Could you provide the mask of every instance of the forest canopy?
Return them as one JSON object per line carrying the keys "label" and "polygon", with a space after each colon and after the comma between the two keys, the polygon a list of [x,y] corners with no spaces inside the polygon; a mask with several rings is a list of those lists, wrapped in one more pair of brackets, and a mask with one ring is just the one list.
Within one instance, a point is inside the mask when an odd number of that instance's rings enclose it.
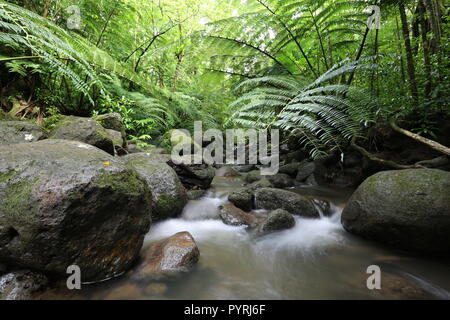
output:
{"label": "forest canopy", "polygon": [[194,121],[199,120],[208,128],[280,128],[285,137],[294,135],[313,158],[319,158],[353,143],[365,136],[372,129],[385,123],[447,155],[449,149],[434,141],[440,133],[439,121],[449,118],[450,62],[448,5],[440,0],[398,0],[365,1],[355,0],[222,0],[108,0],[49,0],[27,1],[0,1],[0,107],[11,116],[33,119],[49,128],[60,115],[92,116],[117,111],[124,119],[129,139],[145,144],[164,144],[169,131],[174,128],[192,129]]}

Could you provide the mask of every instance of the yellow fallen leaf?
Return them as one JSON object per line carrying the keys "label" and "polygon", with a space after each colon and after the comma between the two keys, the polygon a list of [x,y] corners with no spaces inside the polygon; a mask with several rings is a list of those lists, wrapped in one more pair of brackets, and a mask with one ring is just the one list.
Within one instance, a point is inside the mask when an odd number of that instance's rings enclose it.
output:
{"label": "yellow fallen leaf", "polygon": [[103,165],[106,166],[110,166],[110,162],[104,162]]}

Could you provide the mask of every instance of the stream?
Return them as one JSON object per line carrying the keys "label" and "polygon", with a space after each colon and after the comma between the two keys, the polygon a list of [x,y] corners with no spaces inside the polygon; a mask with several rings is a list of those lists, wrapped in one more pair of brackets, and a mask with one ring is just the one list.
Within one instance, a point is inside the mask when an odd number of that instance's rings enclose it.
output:
{"label": "stream", "polygon": [[[450,299],[450,266],[448,262],[435,261],[395,251],[353,236],[344,231],[340,223],[341,212],[352,191],[339,191],[316,187],[304,187],[293,190],[310,198],[331,201],[333,216],[316,219],[296,218],[296,226],[291,229],[253,239],[244,228],[224,225],[218,217],[218,206],[227,202],[227,194],[242,185],[240,178],[228,178],[217,176],[207,194],[199,200],[190,201],[179,218],[153,224],[144,242],[144,249],[156,241],[182,231],[191,232],[200,250],[200,261],[191,272],[145,284],[133,282],[127,275],[106,282],[93,285],[84,285],[82,290],[77,292],[52,293],[56,296],[45,298],[97,299],[303,299]],[[382,290],[369,290],[365,284],[369,275],[365,272],[370,265],[378,265],[381,269]]]}

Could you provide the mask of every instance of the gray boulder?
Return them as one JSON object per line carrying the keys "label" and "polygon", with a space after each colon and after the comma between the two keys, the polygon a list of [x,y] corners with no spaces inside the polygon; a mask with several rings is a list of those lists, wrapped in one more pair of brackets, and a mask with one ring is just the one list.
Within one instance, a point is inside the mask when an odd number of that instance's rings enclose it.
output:
{"label": "gray boulder", "polygon": [[282,209],[278,209],[269,213],[267,219],[262,222],[258,227],[258,235],[262,235],[283,230],[289,229],[295,226],[295,220],[293,216],[287,211]]}
{"label": "gray boulder", "polygon": [[278,174],[265,176],[268,181],[276,188],[284,188],[293,187],[295,184],[295,182],[289,175],[280,173]]}
{"label": "gray boulder", "polygon": [[108,129],[116,131],[121,132],[121,133],[125,131],[125,129],[121,115],[118,113],[110,113],[106,114],[100,115],[94,118],[94,120],[98,122],[100,125],[106,129]]}
{"label": "gray boulder", "polygon": [[353,194],[342,213],[342,224],[347,231],[365,238],[387,244],[396,247],[423,253],[449,255],[450,251],[450,172],[433,169],[409,169],[411,170],[388,171],[379,172],[365,180]]}
{"label": "gray boulder", "polygon": [[82,281],[94,281],[112,277],[122,273],[130,267],[138,255],[145,235],[150,228],[151,202],[150,191],[145,183],[140,180],[136,172],[127,168],[121,161],[90,145],[75,141],[53,140],[45,140],[37,142],[0,147],[0,261],[7,265],[42,271],[66,276],[66,270],[69,265],[77,265],[82,269]]}
{"label": "gray boulder", "polygon": [[8,145],[20,143],[33,142],[40,140],[45,139],[45,133],[40,127],[35,124],[29,122],[21,121],[0,121],[0,146],[4,145]]}
{"label": "gray boulder", "polygon": [[251,211],[253,207],[253,193],[250,189],[246,188],[241,188],[237,190],[236,190],[229,194],[228,200],[232,203],[237,207],[245,211]]}
{"label": "gray boulder", "polygon": [[320,217],[320,215],[311,201],[296,193],[289,191],[272,188],[262,188],[255,191],[255,201],[256,209],[264,209],[269,210],[284,209],[292,214],[301,216],[306,217]]}
{"label": "gray boulder", "polygon": [[179,216],[187,202],[187,196],[186,191],[175,171],[161,159],[160,155],[147,153],[138,153],[125,156],[124,159],[131,168],[135,169],[141,179],[145,181],[151,191],[153,207],[152,210],[152,220],[157,221]]}
{"label": "gray boulder", "polygon": [[300,163],[297,162],[293,162],[280,167],[279,172],[280,173],[286,174],[292,177],[296,177]]}
{"label": "gray boulder", "polygon": [[298,170],[298,172],[296,178],[296,179],[298,182],[302,182],[306,180],[311,174],[313,174],[316,168],[315,163],[313,162],[303,162],[299,165]]}
{"label": "gray boulder", "polygon": [[23,271],[17,271],[6,274],[0,277],[0,300],[29,300],[33,299],[35,295],[39,293],[45,289],[48,283],[47,277],[40,273],[25,270]]}
{"label": "gray boulder", "polygon": [[77,141],[92,145],[107,152],[112,155],[115,153],[114,142],[105,129],[99,124],[91,118],[87,118],[71,116],[65,116],[58,122],[50,134],[50,139],[60,139]]}
{"label": "gray boulder", "polygon": [[252,183],[260,180],[264,177],[260,175],[262,174],[261,173],[260,170],[252,170],[246,175],[244,179],[246,183]]}

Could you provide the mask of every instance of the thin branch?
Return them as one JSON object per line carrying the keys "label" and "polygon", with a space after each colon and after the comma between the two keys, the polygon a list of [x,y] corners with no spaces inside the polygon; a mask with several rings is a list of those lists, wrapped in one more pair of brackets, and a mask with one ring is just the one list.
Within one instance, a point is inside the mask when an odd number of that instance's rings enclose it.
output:
{"label": "thin branch", "polygon": [[286,69],[289,74],[292,75],[292,72],[289,71],[288,68],[275,57],[271,55],[271,54],[260,48],[240,40],[235,39],[226,37],[218,36],[208,35],[208,37],[223,40],[234,42],[240,45],[248,47],[253,49],[259,52],[268,57],[272,60],[277,64]]}
{"label": "thin branch", "polygon": [[302,47],[298,41],[296,36],[294,35],[290,29],[279,17],[271,8],[262,1],[261,0],[257,0],[260,4],[266,8],[271,14],[273,14],[283,27],[288,33],[299,49],[302,55],[305,59],[311,71],[317,79],[318,75],[315,70],[307,56]]}

